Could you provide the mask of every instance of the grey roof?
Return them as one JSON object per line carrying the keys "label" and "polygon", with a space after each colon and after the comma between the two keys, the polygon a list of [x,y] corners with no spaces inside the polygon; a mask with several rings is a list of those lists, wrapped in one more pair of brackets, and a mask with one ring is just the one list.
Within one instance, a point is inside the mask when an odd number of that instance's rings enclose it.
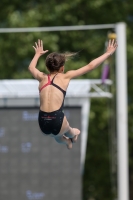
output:
{"label": "grey roof", "polygon": [[[13,80],[0,80],[0,98],[10,98],[33,97],[37,97],[39,96],[38,85],[39,85],[37,80],[31,79],[23,79],[15,80],[17,79]],[[67,94],[66,97],[78,97],[91,96],[98,97],[99,95],[101,96],[110,97],[111,93],[100,88],[100,86],[102,83],[100,79],[93,80],[85,79],[73,79],[75,80],[71,80],[67,90]],[[106,80],[106,85],[110,85],[113,83],[109,80]],[[92,87],[94,91],[92,92],[91,93]]]}

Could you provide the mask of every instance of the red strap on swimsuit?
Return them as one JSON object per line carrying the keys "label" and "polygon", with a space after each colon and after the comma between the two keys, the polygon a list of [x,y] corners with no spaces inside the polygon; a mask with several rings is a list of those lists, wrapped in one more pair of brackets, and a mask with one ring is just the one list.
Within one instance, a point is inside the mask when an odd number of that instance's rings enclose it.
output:
{"label": "red strap on swimsuit", "polygon": [[39,92],[41,92],[42,89],[49,85],[52,85],[58,89],[62,92],[64,96],[66,95],[66,91],[61,88],[57,85],[53,83],[55,77],[57,74],[53,77],[52,81],[51,79],[50,81],[50,75],[48,75],[48,83],[44,85],[41,87]]}
{"label": "red strap on swimsuit", "polygon": [[39,92],[41,92],[42,89],[51,84],[50,75],[48,75],[48,83],[44,85],[41,87]]}

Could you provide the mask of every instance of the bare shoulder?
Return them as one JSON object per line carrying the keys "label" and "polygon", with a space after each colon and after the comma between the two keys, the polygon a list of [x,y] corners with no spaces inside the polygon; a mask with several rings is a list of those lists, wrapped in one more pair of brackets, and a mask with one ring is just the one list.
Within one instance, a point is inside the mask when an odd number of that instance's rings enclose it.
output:
{"label": "bare shoulder", "polygon": [[40,82],[44,77],[45,76],[47,75],[45,74],[37,69],[38,68],[31,68],[29,67],[28,69],[29,71],[35,79],[36,79]]}
{"label": "bare shoulder", "polygon": [[48,79],[48,77],[47,79],[48,75],[42,72],[39,77],[39,80],[38,80],[40,83],[43,82]]}
{"label": "bare shoulder", "polygon": [[58,76],[60,80],[64,81],[68,81],[69,77],[68,79],[67,73],[59,73]]}
{"label": "bare shoulder", "polygon": [[43,73],[38,81],[39,81],[39,89],[41,87],[48,82],[48,75]]}
{"label": "bare shoulder", "polygon": [[66,77],[65,73],[58,73],[56,77],[58,78],[56,79],[58,82],[62,82],[66,81]]}
{"label": "bare shoulder", "polygon": [[35,78],[40,82],[41,82],[46,79],[47,76],[48,75],[42,72],[38,72],[40,73],[37,73]]}
{"label": "bare shoulder", "polygon": [[70,80],[71,79],[66,78],[66,73],[58,73],[57,78],[55,81],[55,83],[59,84],[62,88],[62,89],[66,90],[69,84]]}

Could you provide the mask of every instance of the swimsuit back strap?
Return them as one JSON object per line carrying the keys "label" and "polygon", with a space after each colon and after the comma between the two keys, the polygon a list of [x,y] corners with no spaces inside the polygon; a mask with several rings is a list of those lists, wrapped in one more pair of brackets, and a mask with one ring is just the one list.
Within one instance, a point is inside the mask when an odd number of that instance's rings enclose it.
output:
{"label": "swimsuit back strap", "polygon": [[50,76],[48,73],[47,77],[48,75],[48,83],[51,83]]}
{"label": "swimsuit back strap", "polygon": [[53,82],[55,78],[58,73],[56,74],[55,75],[51,81],[51,85],[52,85],[61,91],[64,95],[65,96],[66,95],[66,91],[64,90]]}
{"label": "swimsuit back strap", "polygon": [[53,83],[50,84],[52,85],[61,91],[64,95],[65,97],[66,91],[61,88],[57,85]]}
{"label": "swimsuit back strap", "polygon": [[[55,78],[58,73],[56,74],[55,75],[51,81],[51,83],[52,85]],[[50,76],[49,77],[50,79]]]}
{"label": "swimsuit back strap", "polygon": [[41,87],[39,92],[41,92],[42,89],[51,84],[50,75],[46,75],[48,76],[48,82],[44,85]]}

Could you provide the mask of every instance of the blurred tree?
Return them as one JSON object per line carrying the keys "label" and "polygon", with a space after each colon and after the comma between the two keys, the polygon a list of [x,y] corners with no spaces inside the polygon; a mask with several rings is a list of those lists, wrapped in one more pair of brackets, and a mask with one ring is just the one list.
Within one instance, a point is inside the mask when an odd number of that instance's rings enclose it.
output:
{"label": "blurred tree", "polygon": [[[0,16],[0,28],[27,27],[61,26],[75,25],[108,24],[123,21],[127,23],[127,34],[128,70],[128,83],[131,82],[133,75],[132,59],[133,47],[132,27],[133,29],[133,5],[131,0],[118,0],[114,1],[110,0],[92,0],[88,1],[84,0],[66,1],[54,0],[44,1],[40,0],[36,1],[31,1],[1,0],[0,5],[1,9]],[[0,42],[0,79],[15,79],[32,78],[27,69],[28,66],[34,54],[34,50],[32,47],[35,41],[39,38],[44,41],[44,47],[49,50],[49,52],[55,51],[62,52],[66,51],[79,52],[78,57],[66,63],[66,70],[79,68],[103,53],[108,30],[93,30],[89,31],[75,31],[51,32],[17,33],[1,33]],[[111,156],[109,148],[110,139],[109,139],[111,132],[107,123],[113,108],[107,104],[107,100],[103,99],[101,100],[92,100],[92,104],[90,117],[89,136],[86,161],[85,172],[83,179],[83,200],[100,200],[104,199],[109,200],[113,200],[116,195],[112,190],[110,168],[110,156]],[[132,192],[133,184],[133,164],[132,160],[133,150],[133,129],[132,125],[133,107],[133,88],[131,84],[129,84],[129,133],[130,155],[130,190]],[[101,66],[99,68],[81,77],[82,78],[101,78]],[[38,67],[41,71],[46,71],[44,62],[45,56],[39,60]],[[114,62],[112,61],[111,66],[114,74]],[[133,195],[130,191],[131,198],[133,200]],[[114,117],[115,119],[115,112],[113,112]],[[115,99],[114,102],[114,108],[115,106]]]}

